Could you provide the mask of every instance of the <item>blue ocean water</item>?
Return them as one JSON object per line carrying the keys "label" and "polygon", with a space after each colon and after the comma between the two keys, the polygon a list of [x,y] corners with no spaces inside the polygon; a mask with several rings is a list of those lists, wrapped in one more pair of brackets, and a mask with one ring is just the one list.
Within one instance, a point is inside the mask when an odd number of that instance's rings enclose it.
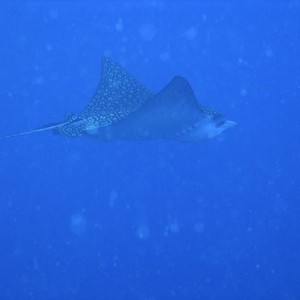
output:
{"label": "blue ocean water", "polygon": [[0,141],[0,299],[129,299],[136,300],[185,299],[272,299],[300,299],[300,131],[299,120],[300,58],[300,1],[276,1],[62,1],[1,1],[0,6],[0,94],[1,104],[0,135],[30,130],[49,123],[63,121],[66,112],[80,113],[93,94],[100,78],[102,56],[108,56],[121,64],[141,82],[156,93],[176,75],[184,76],[191,84],[200,103],[213,107],[239,124],[217,138],[197,144],[162,141],[105,143],[87,138],[67,139],[47,132]]}

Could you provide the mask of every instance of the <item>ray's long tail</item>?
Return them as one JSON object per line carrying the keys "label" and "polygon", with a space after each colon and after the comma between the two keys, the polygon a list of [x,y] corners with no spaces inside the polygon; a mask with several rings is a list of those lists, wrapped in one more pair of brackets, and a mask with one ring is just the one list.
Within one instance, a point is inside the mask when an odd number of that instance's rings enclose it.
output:
{"label": "ray's long tail", "polygon": [[4,139],[9,138],[20,136],[27,135],[40,132],[47,131],[59,128],[64,125],[71,123],[68,121],[69,122],[58,123],[45,126],[38,128],[34,130],[18,133],[4,136],[0,137],[0,139]]}

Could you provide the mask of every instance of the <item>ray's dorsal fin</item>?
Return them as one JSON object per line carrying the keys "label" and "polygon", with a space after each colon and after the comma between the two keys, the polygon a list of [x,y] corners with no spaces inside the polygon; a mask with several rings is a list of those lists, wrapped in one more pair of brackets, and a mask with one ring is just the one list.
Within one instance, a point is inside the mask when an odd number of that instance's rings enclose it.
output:
{"label": "ray's dorsal fin", "polygon": [[108,125],[116,122],[124,118],[149,100],[153,96],[152,92],[140,83],[121,66],[105,56],[102,60],[102,70],[100,83],[94,95],[83,111],[80,115],[80,118],[85,119],[91,118],[99,127]]}

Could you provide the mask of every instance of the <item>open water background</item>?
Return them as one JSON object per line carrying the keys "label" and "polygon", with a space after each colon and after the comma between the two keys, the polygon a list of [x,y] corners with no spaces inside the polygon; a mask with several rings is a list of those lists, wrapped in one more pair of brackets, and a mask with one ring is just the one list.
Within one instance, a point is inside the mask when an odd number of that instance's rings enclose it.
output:
{"label": "open water background", "polygon": [[100,78],[101,56],[108,56],[121,64],[141,82],[156,93],[178,74],[189,80],[200,103],[213,107],[239,124],[216,139],[197,144],[183,144],[168,141],[104,143],[86,138],[67,139],[47,132],[0,141],[0,299],[130,299],[135,300],[192,299],[300,299],[300,135],[299,114],[300,62],[299,55],[300,1],[268,1],[50,1],[0,1],[0,136],[33,129],[48,123],[63,121],[66,112],[80,113],[93,94]]}

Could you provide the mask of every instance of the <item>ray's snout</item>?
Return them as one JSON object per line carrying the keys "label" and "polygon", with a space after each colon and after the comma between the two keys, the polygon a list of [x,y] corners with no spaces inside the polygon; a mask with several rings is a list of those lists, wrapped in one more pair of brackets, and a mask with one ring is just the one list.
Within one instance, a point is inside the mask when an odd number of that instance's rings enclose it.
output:
{"label": "ray's snout", "polygon": [[177,140],[189,142],[200,142],[200,141],[213,138],[219,135],[224,131],[229,128],[234,127],[237,123],[233,121],[224,119],[220,114],[216,116],[207,116],[199,121],[194,125],[192,130],[183,131],[177,136]]}
{"label": "ray's snout", "polygon": [[229,120],[223,120],[223,122],[222,126],[225,126],[224,130],[228,128],[229,128],[233,127],[237,125],[237,122]]}

